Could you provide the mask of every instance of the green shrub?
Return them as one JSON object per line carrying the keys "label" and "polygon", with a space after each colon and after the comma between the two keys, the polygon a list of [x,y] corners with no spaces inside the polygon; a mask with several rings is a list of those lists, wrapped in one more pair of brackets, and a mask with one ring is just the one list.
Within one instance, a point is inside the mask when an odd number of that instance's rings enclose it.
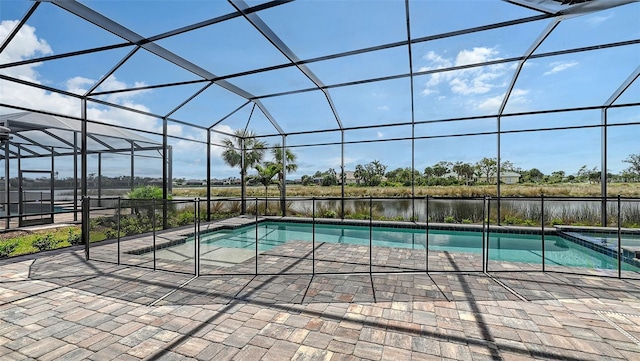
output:
{"label": "green shrub", "polygon": [[177,217],[178,219],[177,221],[179,226],[187,225],[193,223],[194,223],[194,213],[191,211],[186,210],[179,213]]}
{"label": "green shrub", "polygon": [[322,218],[335,218],[337,217],[337,213],[332,209],[327,209],[320,213],[322,214],[318,215]]}
{"label": "green shrub", "polygon": [[[163,189],[159,187],[155,186],[141,186],[135,188],[127,194],[127,198],[132,199],[163,199]],[[170,195],[167,199],[171,199]]]}
{"label": "green shrub", "polygon": [[56,239],[50,234],[43,235],[45,236],[38,235],[35,240],[34,240],[32,245],[37,249],[40,251],[53,250],[51,249],[57,248],[56,247],[60,241]]}
{"label": "green shrub", "polygon": [[558,218],[553,218],[551,221],[551,225],[553,226],[558,225],[562,225],[564,223],[562,219]]}
{"label": "green shrub", "polygon": [[78,245],[83,244],[82,238],[80,233],[75,233],[73,229],[74,228],[69,228],[68,232],[68,236],[67,241],[72,245]]}
{"label": "green shrub", "polygon": [[18,246],[18,242],[14,241],[7,241],[5,242],[1,242],[0,245],[0,258],[8,257],[17,247]]}
{"label": "green shrub", "polygon": [[469,224],[473,223],[471,219],[466,218],[462,220],[462,223],[465,224]]}
{"label": "green shrub", "polygon": [[444,218],[444,222],[447,223],[456,223],[456,219],[452,216],[448,216]]}

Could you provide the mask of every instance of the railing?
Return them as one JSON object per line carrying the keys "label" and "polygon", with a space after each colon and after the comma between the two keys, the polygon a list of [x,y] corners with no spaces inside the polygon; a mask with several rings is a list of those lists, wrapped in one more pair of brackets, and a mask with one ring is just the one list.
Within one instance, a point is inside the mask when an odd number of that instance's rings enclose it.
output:
{"label": "railing", "polygon": [[[441,197],[387,198],[292,198],[283,205],[279,198],[247,198],[247,213],[241,217],[240,198],[220,198],[207,202],[199,199],[179,200],[135,200],[119,198],[84,198],[83,203],[83,226],[87,258],[134,266],[200,275],[211,274],[354,274],[424,272],[497,272],[532,271],[600,274],[604,276],[640,278],[639,268],[634,249],[640,250],[640,199],[620,197],[606,199],[597,197],[505,197],[445,198]],[[284,238],[283,221],[287,221],[292,232],[304,229],[292,239]],[[583,246],[583,260],[565,259],[575,253],[578,245]],[[232,233],[236,227],[245,227],[242,234]],[[606,214],[607,224],[600,224],[603,210]],[[209,233],[222,229],[229,234]]]}
{"label": "railing", "polygon": [[[74,201],[53,201],[50,197],[50,192],[43,192],[25,191],[22,198],[22,202],[15,200],[5,201],[0,203],[0,223],[2,228],[7,229],[39,224],[54,223],[56,218],[71,218],[67,215],[80,212],[80,207],[77,207]],[[73,216],[71,221],[74,221],[78,218]],[[65,219],[64,222],[69,222],[69,219]]]}

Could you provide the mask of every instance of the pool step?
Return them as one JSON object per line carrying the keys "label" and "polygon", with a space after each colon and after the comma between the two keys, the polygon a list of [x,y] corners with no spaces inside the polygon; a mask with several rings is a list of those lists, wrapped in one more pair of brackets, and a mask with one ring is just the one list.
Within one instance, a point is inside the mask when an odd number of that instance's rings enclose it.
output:
{"label": "pool step", "polygon": [[[563,238],[595,251],[606,255],[613,258],[617,259],[618,255],[618,243],[612,244],[603,239],[586,235],[578,232],[570,232],[562,230],[558,230],[557,234]],[[632,266],[640,268],[640,251],[633,249],[628,249],[622,246],[621,251],[621,260],[625,263],[632,265]]]}

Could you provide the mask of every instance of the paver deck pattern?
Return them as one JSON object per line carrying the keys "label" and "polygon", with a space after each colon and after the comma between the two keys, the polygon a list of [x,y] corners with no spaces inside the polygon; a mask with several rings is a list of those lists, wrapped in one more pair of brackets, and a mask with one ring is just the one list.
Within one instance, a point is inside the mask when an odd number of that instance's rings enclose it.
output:
{"label": "paver deck pattern", "polygon": [[[354,246],[317,244],[315,264],[309,254],[312,249],[308,242],[291,242],[259,255],[259,271],[267,275],[255,275],[255,258],[234,265],[237,275],[222,275],[220,268],[211,267],[205,274],[195,278],[192,267],[179,262],[162,262],[161,271],[137,266],[149,266],[148,259],[128,254],[124,258],[138,262],[118,265],[98,259],[114,260],[113,244],[91,248],[96,259],[87,262],[81,249],[41,255],[30,260],[0,260],[0,359],[5,360],[414,360],[640,360],[640,280],[535,270],[537,266],[492,262],[489,273],[478,272],[478,256],[442,253],[429,254],[430,267],[446,272],[335,274],[309,274],[311,270],[369,271],[369,254]],[[373,256],[377,270],[410,270],[425,262],[424,257],[406,250],[381,250]],[[127,247],[145,243],[142,239],[127,243]]]}

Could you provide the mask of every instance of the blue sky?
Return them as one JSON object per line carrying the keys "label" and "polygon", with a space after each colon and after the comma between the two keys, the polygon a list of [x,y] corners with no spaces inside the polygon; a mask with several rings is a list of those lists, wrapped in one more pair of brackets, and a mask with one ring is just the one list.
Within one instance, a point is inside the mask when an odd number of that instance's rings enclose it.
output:
{"label": "blue sky", "polygon": [[[412,44],[412,59],[406,46],[309,63],[308,68],[329,88],[328,92],[344,126],[363,128],[345,133],[345,141],[382,140],[411,137],[412,126],[378,127],[385,124],[411,122],[412,100],[416,122],[462,117],[496,115],[519,63],[505,60],[523,55],[552,20],[541,20],[513,26]],[[635,3],[563,20],[524,65],[505,108],[505,114],[602,105],[640,64],[640,44],[546,57],[536,55],[560,50],[640,39],[640,3]],[[301,60],[400,41],[407,35],[404,1],[337,1],[301,0],[262,11],[257,14]],[[234,19],[158,41],[159,45],[219,76],[284,64],[289,61],[243,18]],[[573,174],[582,166],[600,167],[601,128],[588,128],[573,131],[555,130],[503,134],[501,141],[501,157],[524,169],[538,168],[547,174],[560,169]],[[43,2],[0,58],[0,64],[119,43],[123,40],[51,4]],[[226,1],[82,1],[86,6],[147,37],[234,11]],[[496,157],[497,136],[477,134],[497,131],[496,117],[440,123],[417,124],[414,130],[417,137],[474,134],[460,137],[419,139],[415,141],[415,167],[420,170],[441,160],[475,162],[484,157]],[[412,39],[541,14],[532,10],[501,1],[410,1]],[[86,91],[132,49],[126,48],[2,69],[0,73],[79,94]],[[287,133],[339,128],[323,92],[316,90],[293,95],[269,97],[261,101]],[[102,91],[195,80],[199,77],[141,49],[97,89]],[[207,132],[178,123],[169,123],[170,143],[174,150],[174,177],[206,178],[206,147],[202,144]],[[207,127],[244,104],[246,99],[213,85],[170,117]],[[609,170],[616,173],[628,166],[621,161],[632,153],[640,153],[640,112],[634,107],[609,110],[609,124],[636,123],[609,129]],[[99,99],[164,116],[205,84],[192,84],[176,87],[110,94]],[[0,87],[1,103],[79,117],[79,100],[1,80]],[[411,140],[345,144],[345,169],[378,159],[391,169],[411,166]],[[257,96],[315,87],[295,66],[278,70],[230,78],[229,82]],[[501,129],[511,131],[601,124],[600,110],[578,111],[502,118]],[[161,142],[161,120],[90,102],[88,116],[97,121],[140,129],[147,138]],[[294,147],[300,168],[292,178],[340,166],[341,147],[337,145]],[[249,103],[216,127],[225,133],[245,126],[251,114],[249,128],[262,135],[278,133],[263,114]],[[0,3],[0,38],[4,38],[33,3],[11,0]],[[409,77],[350,86],[331,86],[376,77],[391,77],[409,72],[409,59],[415,73],[493,61],[497,64],[413,76],[413,88]],[[288,135],[288,145],[340,143],[340,131],[310,135]],[[126,156],[112,156],[104,158],[103,171],[106,175],[129,174]],[[135,160],[137,174],[161,177],[161,161],[143,158]],[[225,165],[219,158],[221,148],[213,147],[213,177],[237,176],[238,171]],[[640,103],[639,79],[614,104]],[[71,160],[61,160],[57,166],[63,175],[72,170]],[[269,144],[281,143],[281,137],[269,137]],[[223,136],[214,132],[213,141],[219,144]],[[93,157],[89,167],[98,167]],[[16,111],[0,107],[2,113]],[[251,6],[262,2],[248,1]]]}

